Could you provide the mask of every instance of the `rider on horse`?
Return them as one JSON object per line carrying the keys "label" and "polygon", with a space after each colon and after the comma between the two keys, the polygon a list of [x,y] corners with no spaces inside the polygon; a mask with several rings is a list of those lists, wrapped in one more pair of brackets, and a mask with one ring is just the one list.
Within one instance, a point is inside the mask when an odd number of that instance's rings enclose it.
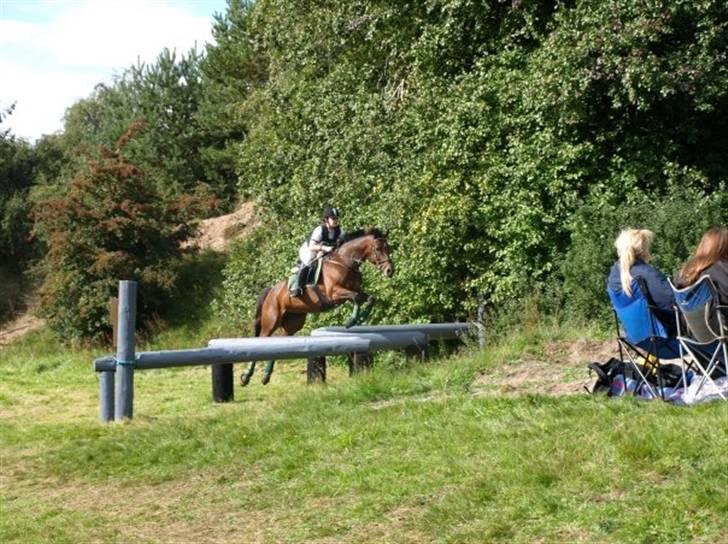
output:
{"label": "rider on horse", "polygon": [[310,264],[336,247],[338,241],[342,239],[344,233],[339,224],[339,210],[334,207],[326,207],[323,212],[321,224],[316,227],[309,238],[301,246],[299,250],[299,268],[294,281],[291,286],[290,292],[291,296],[296,297],[301,295],[305,287],[306,278],[308,274]]}

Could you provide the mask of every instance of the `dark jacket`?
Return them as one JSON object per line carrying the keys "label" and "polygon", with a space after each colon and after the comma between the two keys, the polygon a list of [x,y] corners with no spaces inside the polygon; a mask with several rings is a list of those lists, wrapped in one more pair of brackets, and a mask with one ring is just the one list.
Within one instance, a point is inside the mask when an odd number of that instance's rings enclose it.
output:
{"label": "dark jacket", "polygon": [[[630,270],[633,279],[642,278],[646,285],[650,299],[655,306],[655,315],[663,324],[671,335],[676,335],[677,329],[673,305],[675,300],[673,292],[665,275],[649,264],[637,259]],[[618,260],[612,267],[607,282],[607,287],[614,292],[622,292],[622,288],[620,276],[620,264]]]}

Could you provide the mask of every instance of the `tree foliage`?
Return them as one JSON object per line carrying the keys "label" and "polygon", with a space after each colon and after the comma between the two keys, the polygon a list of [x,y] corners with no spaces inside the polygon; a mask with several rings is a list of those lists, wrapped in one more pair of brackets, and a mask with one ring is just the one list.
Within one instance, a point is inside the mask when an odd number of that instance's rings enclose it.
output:
{"label": "tree foliage", "polygon": [[179,195],[195,191],[202,184],[223,201],[229,203],[234,200],[235,176],[224,164],[217,165],[204,151],[214,145],[219,137],[203,127],[199,113],[203,92],[203,85],[201,69],[202,55],[194,49],[183,55],[164,49],[153,64],[140,63],[129,68],[110,85],[98,85],[91,96],[75,103],[66,112],[63,138],[65,147],[75,151],[76,155],[94,157],[101,148],[111,148],[133,123],[144,123],[145,131],[131,142],[125,152],[129,159],[139,166],[163,195]]}
{"label": "tree foliage", "polygon": [[44,278],[40,291],[41,313],[62,338],[69,341],[102,339],[110,333],[108,301],[116,292],[118,279],[129,279],[139,281],[139,320],[142,325],[156,314],[161,306],[174,292],[177,279],[177,263],[181,253],[180,244],[194,232],[193,218],[201,213],[200,207],[210,202],[193,195],[166,198],[138,166],[129,161],[123,152],[127,143],[133,136],[133,129],[111,150],[102,151],[100,159],[90,162],[89,171],[78,174],[70,186],[66,195],[38,203],[34,208],[35,234],[44,240],[48,249],[39,266]]}

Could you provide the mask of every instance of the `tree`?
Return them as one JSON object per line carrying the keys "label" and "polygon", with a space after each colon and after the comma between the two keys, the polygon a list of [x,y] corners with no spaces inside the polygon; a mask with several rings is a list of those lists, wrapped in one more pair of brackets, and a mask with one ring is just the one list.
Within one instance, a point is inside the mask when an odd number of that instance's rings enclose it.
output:
{"label": "tree", "polygon": [[[0,130],[0,262],[4,267],[17,273],[22,270],[26,259],[29,255],[29,247],[27,243],[27,238],[30,223],[27,214],[27,194],[33,178],[33,159],[32,148],[27,142],[12,135],[9,129]],[[13,110],[13,105],[0,112],[0,127]]]}
{"label": "tree", "polygon": [[193,218],[199,216],[202,207],[211,203],[209,199],[191,195],[167,197],[148,179],[146,173],[124,155],[124,150],[140,130],[140,125],[136,125],[110,150],[101,150],[99,159],[90,161],[88,171],[82,170],[76,175],[66,195],[38,203],[34,208],[35,234],[46,243],[48,250],[38,268],[44,278],[40,291],[41,313],[65,341],[99,340],[109,335],[108,299],[114,295],[118,279],[134,279],[140,284],[139,315],[141,324],[149,323],[161,306],[173,294],[177,278],[177,262],[181,253],[180,244],[194,232]]}
{"label": "tree", "polygon": [[200,184],[225,201],[232,199],[230,186],[234,184],[224,166],[211,163],[202,152],[209,144],[210,138],[200,126],[198,111],[203,91],[201,69],[202,55],[194,49],[184,55],[165,49],[152,64],[140,64],[130,67],[110,85],[98,85],[90,96],[73,104],[66,112],[64,128],[65,145],[76,155],[98,157],[94,155],[102,148],[111,148],[132,123],[142,122],[146,128],[144,132],[130,142],[125,152],[126,156],[141,168],[161,193],[169,196],[193,193]]}

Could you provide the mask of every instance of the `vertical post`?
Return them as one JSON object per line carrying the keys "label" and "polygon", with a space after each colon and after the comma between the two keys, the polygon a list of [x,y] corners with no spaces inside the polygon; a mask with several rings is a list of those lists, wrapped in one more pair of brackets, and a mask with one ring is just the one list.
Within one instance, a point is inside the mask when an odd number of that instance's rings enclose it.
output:
{"label": "vertical post", "polygon": [[213,401],[218,403],[225,402],[229,402],[234,400],[233,373],[233,364],[217,364],[211,365],[212,383],[212,389]]}
{"label": "vertical post", "polygon": [[[99,386],[99,398],[100,402],[99,407],[99,417],[101,422],[104,423],[114,420],[114,407],[115,371],[104,371],[99,373],[100,377]],[[113,297],[109,299],[109,316],[112,327],[112,349],[116,350],[117,344],[118,303],[118,297]]]}
{"label": "vertical post", "polygon": [[326,357],[309,357],[307,360],[307,383],[310,384],[321,382],[322,383],[326,381]]}
{"label": "vertical post", "polygon": [[351,376],[365,370],[370,370],[373,364],[373,356],[369,353],[363,352],[359,353],[355,352],[348,355],[349,369],[349,375]]}
{"label": "vertical post", "polygon": [[116,358],[115,396],[115,417],[117,421],[126,418],[131,419],[133,415],[135,344],[135,329],[136,313],[137,283],[133,281],[121,280],[119,284],[118,321],[118,332]]}
{"label": "vertical post", "polygon": [[114,420],[114,403],[115,371],[100,371],[99,392],[100,394],[99,413],[100,422],[105,423]]}

